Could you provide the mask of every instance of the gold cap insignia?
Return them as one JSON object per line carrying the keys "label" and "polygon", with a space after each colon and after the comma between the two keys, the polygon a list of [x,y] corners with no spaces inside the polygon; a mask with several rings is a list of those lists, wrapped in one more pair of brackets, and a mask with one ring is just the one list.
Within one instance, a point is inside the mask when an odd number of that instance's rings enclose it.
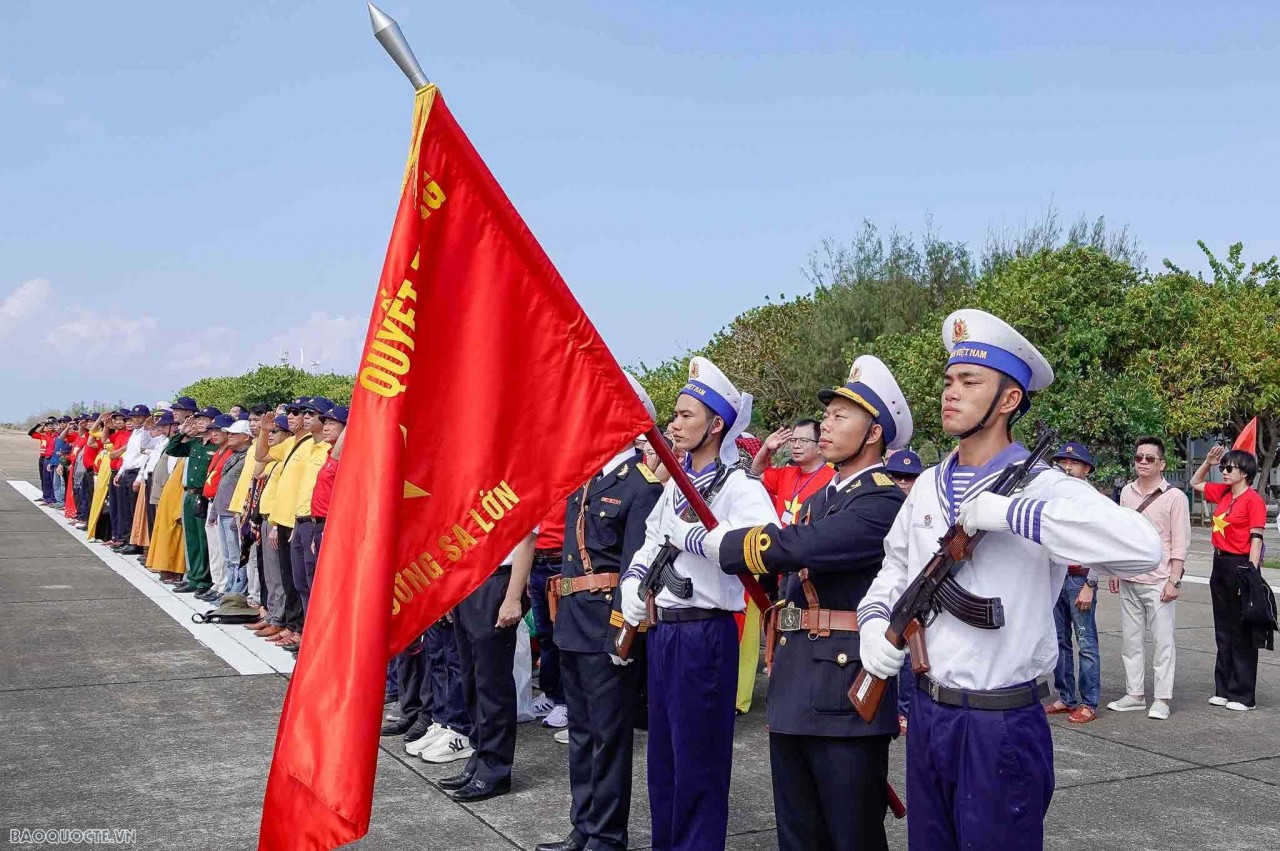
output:
{"label": "gold cap insignia", "polygon": [[953,342],[958,343],[963,342],[968,340],[970,335],[968,330],[967,325],[963,319],[957,318],[953,324]]}
{"label": "gold cap insignia", "polygon": [[698,365],[696,361],[692,361],[689,370],[689,374],[691,378],[699,378],[699,369]]}
{"label": "gold cap insignia", "polygon": [[848,383],[854,383],[859,381],[862,373],[862,369],[861,366],[855,364],[850,371],[848,378]]}

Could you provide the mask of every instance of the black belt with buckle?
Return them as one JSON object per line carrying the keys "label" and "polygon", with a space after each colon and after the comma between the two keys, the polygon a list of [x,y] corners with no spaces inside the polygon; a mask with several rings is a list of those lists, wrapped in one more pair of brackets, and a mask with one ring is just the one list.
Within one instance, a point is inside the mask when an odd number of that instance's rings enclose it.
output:
{"label": "black belt with buckle", "polygon": [[295,525],[310,524],[318,524],[323,525],[326,521],[326,517],[320,516],[299,516],[295,518]]}
{"label": "black belt with buckle", "polygon": [[1028,683],[1006,688],[990,690],[970,690],[944,686],[927,674],[917,675],[917,689],[929,695],[936,703],[953,706],[992,711],[1014,710],[1037,704],[1050,694],[1047,682]]}
{"label": "black belt with buckle", "polygon": [[658,608],[657,613],[659,622],[668,623],[674,623],[698,621],[724,617],[732,617],[733,613],[727,610],[698,608]]}

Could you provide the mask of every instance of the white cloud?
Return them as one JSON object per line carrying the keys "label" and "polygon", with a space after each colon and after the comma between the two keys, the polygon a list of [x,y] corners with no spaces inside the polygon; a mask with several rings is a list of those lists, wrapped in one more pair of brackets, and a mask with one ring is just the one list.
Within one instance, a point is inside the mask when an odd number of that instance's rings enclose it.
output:
{"label": "white cloud", "polygon": [[21,283],[0,302],[0,329],[6,330],[41,313],[52,300],[53,288],[48,280],[41,278],[35,278]]}
{"label": "white cloud", "polygon": [[81,307],[73,307],[68,312],[69,316],[57,325],[44,336],[45,345],[66,346],[90,362],[107,355],[142,352],[149,347],[160,324],[154,316],[126,317],[114,309],[105,311],[91,310]]}
{"label": "white cloud", "polygon": [[330,371],[348,374],[355,372],[367,327],[367,320],[318,311],[310,314],[306,320],[274,335],[260,347],[258,360],[264,363],[278,363],[284,351],[288,352],[289,362],[297,366],[302,358],[306,369],[324,372]]}

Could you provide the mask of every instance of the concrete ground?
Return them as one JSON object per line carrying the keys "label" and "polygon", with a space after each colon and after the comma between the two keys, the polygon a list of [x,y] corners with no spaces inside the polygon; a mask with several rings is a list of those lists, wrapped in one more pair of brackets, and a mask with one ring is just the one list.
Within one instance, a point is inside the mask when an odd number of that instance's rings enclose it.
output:
{"label": "concrete ground", "polygon": [[[224,850],[254,847],[275,727],[286,684],[283,673],[242,675],[5,481],[34,479],[33,444],[23,435],[0,434],[0,779],[0,843],[9,842],[11,828],[134,828],[138,847]],[[1280,845],[1280,820],[1273,809],[1280,784],[1280,656],[1262,653],[1258,711],[1242,715],[1211,708],[1213,644],[1208,587],[1187,583],[1179,609],[1177,680],[1173,716],[1166,722],[1149,721],[1143,713],[1103,713],[1100,721],[1081,727],[1053,720],[1058,789],[1047,821],[1049,849],[1271,849]],[[371,832],[357,847],[369,849],[527,849],[568,832],[566,748],[554,742],[549,731],[530,723],[520,728],[513,794],[469,807],[457,806],[432,784],[452,771],[407,758],[397,738],[383,740]],[[776,848],[760,680],[756,709],[738,721],[728,847],[737,851]],[[1103,590],[1099,614],[1105,703],[1123,693],[1117,600]],[[649,847],[643,758],[636,765],[637,798],[632,815],[632,847]],[[1207,541],[1199,529],[1191,572],[1208,576]],[[889,820],[890,847],[906,848],[904,825]],[[894,782],[902,789],[900,743],[893,748]]]}

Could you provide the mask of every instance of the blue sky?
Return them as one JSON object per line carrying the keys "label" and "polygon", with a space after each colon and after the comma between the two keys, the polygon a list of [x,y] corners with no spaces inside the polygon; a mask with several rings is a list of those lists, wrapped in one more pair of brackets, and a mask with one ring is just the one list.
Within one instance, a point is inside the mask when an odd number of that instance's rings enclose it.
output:
{"label": "blue sky", "polygon": [[[1280,3],[1003,4],[795,2],[428,2],[384,0],[451,107],[622,363],[660,359],[702,342],[737,313],[773,294],[803,291],[801,266],[823,237],[850,238],[863,218],[919,233],[930,214],[941,237],[981,244],[990,228],[1019,227],[1054,203],[1067,220],[1084,213],[1131,226],[1153,266],[1165,256],[1200,269],[1196,238],[1220,250],[1240,239],[1253,259],[1280,253],[1276,224]],[[364,2],[61,3],[6,1],[0,14],[0,421],[80,399],[156,400],[200,375],[233,373],[300,347],[323,368],[353,371],[389,230],[411,120],[411,88],[371,36]]]}

